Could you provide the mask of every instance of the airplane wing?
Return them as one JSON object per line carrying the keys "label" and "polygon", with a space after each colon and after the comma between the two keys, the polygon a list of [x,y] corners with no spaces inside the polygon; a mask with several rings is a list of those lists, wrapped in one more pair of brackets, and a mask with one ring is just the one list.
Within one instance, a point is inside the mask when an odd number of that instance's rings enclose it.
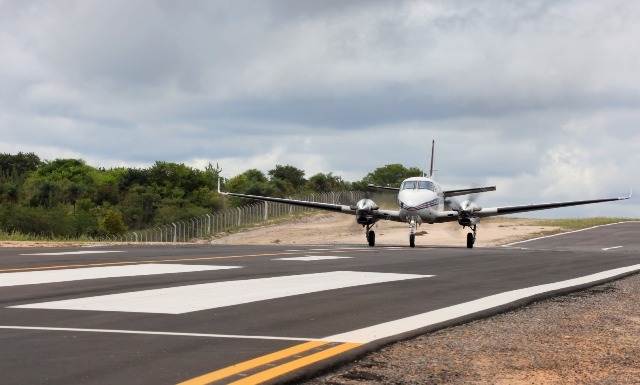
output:
{"label": "airplane wing", "polygon": [[394,191],[400,191],[400,188],[392,187],[385,187],[373,184],[374,183],[369,183],[367,186],[367,187],[379,189]]}
{"label": "airplane wing", "polygon": [[570,201],[550,203],[510,206],[487,208],[483,208],[476,214],[480,217],[486,217],[533,211],[542,210],[565,207],[614,201],[625,200],[629,199],[631,195],[623,197],[588,200]]}
{"label": "airplane wing", "polygon": [[494,191],[496,190],[496,186],[489,186],[487,187],[472,188],[466,189],[454,190],[450,190],[444,191],[444,197],[448,197],[464,195],[475,193],[480,193],[490,191]]}
{"label": "airplane wing", "polygon": [[[479,217],[487,217],[511,214],[516,213],[533,211],[550,209],[573,206],[598,203],[613,201],[626,200],[630,198],[633,195],[631,194],[625,197],[609,198],[589,200],[569,201],[549,203],[512,206],[497,207],[483,208],[473,214]],[[439,211],[435,222],[440,223],[444,222],[457,221],[459,216],[458,211]]]}
{"label": "airplane wing", "polygon": [[[355,205],[345,205],[325,203],[291,199],[283,198],[269,197],[225,192],[219,191],[220,194],[248,199],[264,201],[287,204],[323,210],[331,211],[348,214],[356,214],[357,208]],[[382,210],[378,209],[373,211],[376,217],[381,219],[404,222],[399,219],[399,211],[393,210]]]}

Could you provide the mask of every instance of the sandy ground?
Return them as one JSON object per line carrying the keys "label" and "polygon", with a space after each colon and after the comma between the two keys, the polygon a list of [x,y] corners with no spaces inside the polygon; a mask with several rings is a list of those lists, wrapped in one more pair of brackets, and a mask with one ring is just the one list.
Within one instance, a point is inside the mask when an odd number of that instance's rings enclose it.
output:
{"label": "sandy ground", "polygon": [[[367,245],[364,228],[356,223],[353,216],[335,213],[317,213],[288,223],[260,225],[246,231],[233,234],[221,234],[211,241],[192,240],[197,243],[252,245],[267,244],[305,245],[325,244],[334,245],[346,244],[353,245]],[[477,247],[496,246],[544,235],[556,233],[561,230],[556,227],[529,226],[525,223],[532,222],[525,219],[501,218],[485,220],[478,225]],[[455,222],[441,224],[423,224],[416,229],[416,245],[466,246],[466,235],[468,228],[464,230]],[[376,245],[408,245],[409,229],[408,224],[389,221],[380,221],[373,229],[376,233]],[[25,241],[0,241],[0,247],[66,247],[103,246],[110,243]]]}
{"label": "sandy ground", "polygon": [[[366,245],[365,231],[363,227],[355,223],[354,216],[335,213],[322,213],[284,224],[263,226],[241,233],[227,235],[214,240],[211,244],[297,244],[302,245],[327,244],[332,245],[351,244]],[[476,247],[496,246],[516,241],[559,232],[559,227],[526,226],[526,219],[498,218],[482,221],[478,227]],[[455,222],[440,224],[423,224],[416,229],[416,245],[466,246],[466,235],[468,228],[464,230]],[[377,226],[372,229],[376,232],[376,245],[408,245],[409,229],[408,224],[389,221],[379,221]]]}

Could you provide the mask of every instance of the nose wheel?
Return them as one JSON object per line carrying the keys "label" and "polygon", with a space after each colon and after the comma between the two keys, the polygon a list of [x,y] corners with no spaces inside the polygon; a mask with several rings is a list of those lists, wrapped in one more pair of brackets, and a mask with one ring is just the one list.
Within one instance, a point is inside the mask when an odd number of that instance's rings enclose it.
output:
{"label": "nose wheel", "polygon": [[412,248],[416,247],[415,246],[415,233],[416,221],[415,217],[410,219],[410,227],[409,246]]}
{"label": "nose wheel", "polygon": [[375,232],[370,228],[374,225],[366,225],[366,238],[370,247],[376,246],[375,245]]}
{"label": "nose wheel", "polygon": [[476,235],[477,227],[475,224],[472,228],[473,232],[471,234],[471,232],[467,234],[467,248],[473,248],[476,239]]}

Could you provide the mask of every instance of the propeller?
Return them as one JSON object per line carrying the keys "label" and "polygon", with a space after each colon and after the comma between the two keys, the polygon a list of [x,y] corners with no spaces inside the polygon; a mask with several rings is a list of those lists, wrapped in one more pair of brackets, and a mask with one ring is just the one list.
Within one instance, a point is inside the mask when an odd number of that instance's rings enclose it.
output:
{"label": "propeller", "polygon": [[[448,197],[447,202],[451,210],[458,212],[458,223],[463,226],[471,226],[477,224],[478,220],[475,214],[483,209],[482,207],[476,204],[476,201],[479,197],[481,193],[473,193],[468,195],[467,199],[461,202],[453,197]],[[473,187],[479,187],[475,183]]]}

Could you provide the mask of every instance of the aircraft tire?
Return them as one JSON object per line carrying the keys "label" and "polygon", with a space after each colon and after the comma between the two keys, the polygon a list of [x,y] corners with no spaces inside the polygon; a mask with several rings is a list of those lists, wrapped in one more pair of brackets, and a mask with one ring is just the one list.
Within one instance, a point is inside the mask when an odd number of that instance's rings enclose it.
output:
{"label": "aircraft tire", "polygon": [[373,247],[374,245],[375,247],[375,232],[370,230],[367,237],[369,246]]}
{"label": "aircraft tire", "polygon": [[409,244],[411,248],[414,248],[415,246],[415,234],[410,234],[409,240]]}
{"label": "aircraft tire", "polygon": [[475,241],[474,237],[472,233],[468,233],[467,236],[467,248],[473,248]]}

